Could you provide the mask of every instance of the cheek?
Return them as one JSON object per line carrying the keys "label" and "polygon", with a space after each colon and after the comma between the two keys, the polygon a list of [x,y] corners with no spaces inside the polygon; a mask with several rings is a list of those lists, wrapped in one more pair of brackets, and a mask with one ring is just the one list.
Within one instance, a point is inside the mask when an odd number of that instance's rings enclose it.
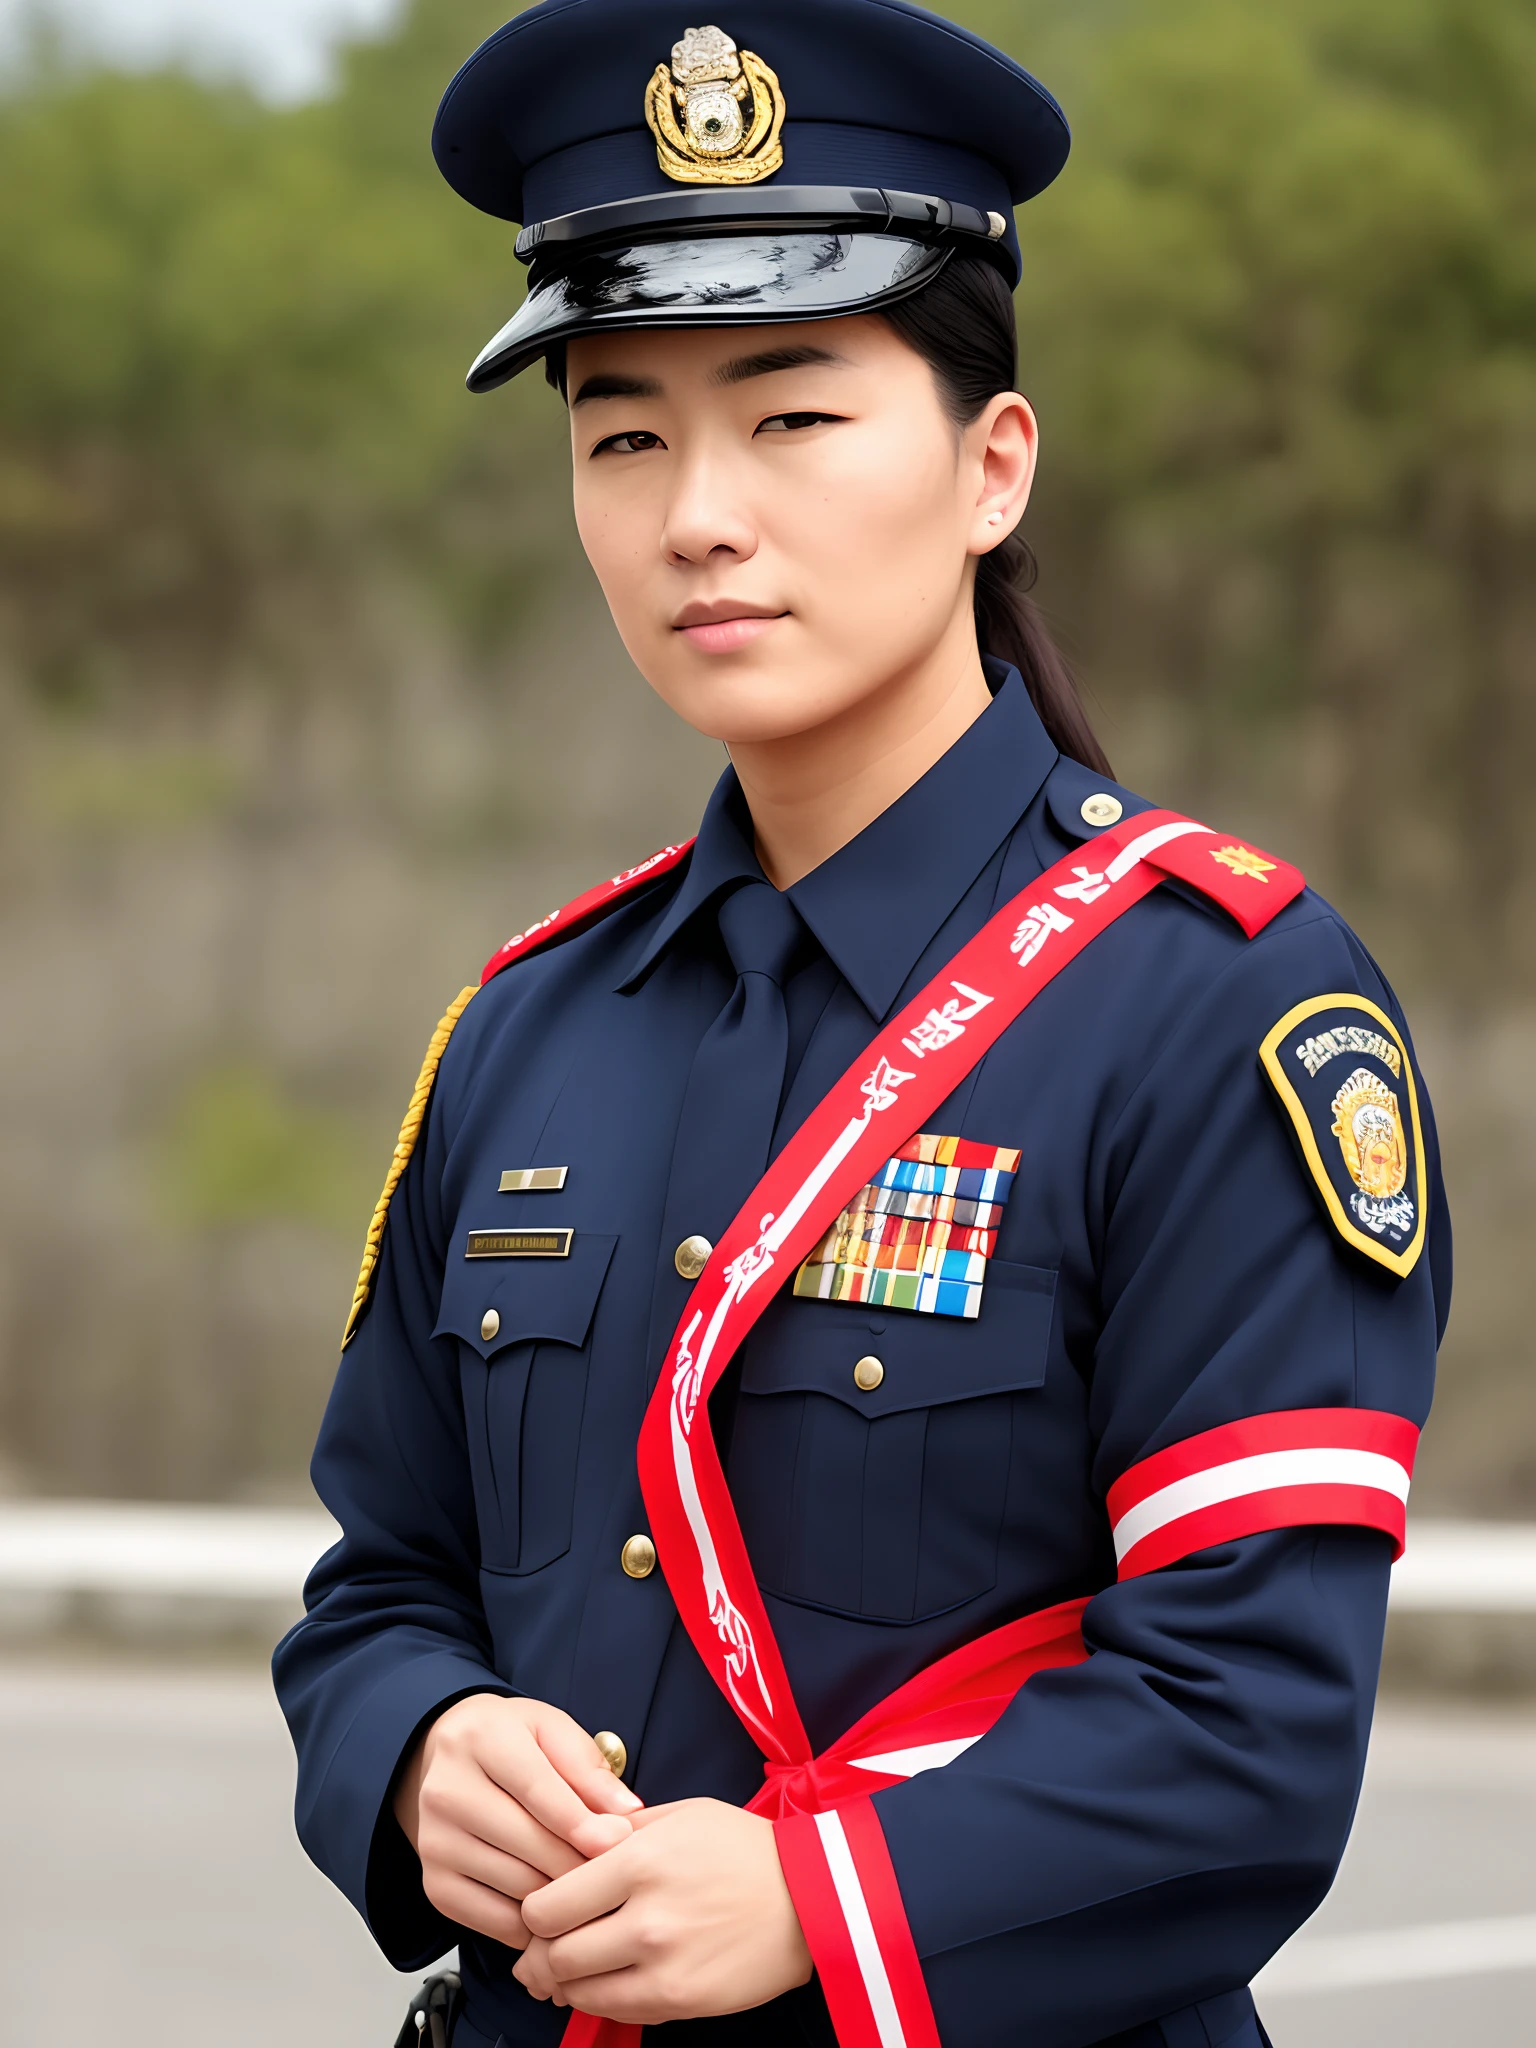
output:
{"label": "cheek", "polygon": [[849,437],[843,448],[829,451],[828,464],[796,493],[792,516],[777,522],[784,546],[813,584],[845,608],[852,600],[860,609],[879,610],[893,589],[911,591],[915,576],[925,589],[947,574],[951,553],[958,564],[964,548],[948,545],[954,524],[955,476],[952,448],[936,449],[905,434],[882,432]]}
{"label": "cheek", "polygon": [[634,604],[646,570],[655,560],[657,516],[644,490],[606,488],[600,483],[584,484],[578,475],[573,497],[577,530],[584,550],[615,615]]}

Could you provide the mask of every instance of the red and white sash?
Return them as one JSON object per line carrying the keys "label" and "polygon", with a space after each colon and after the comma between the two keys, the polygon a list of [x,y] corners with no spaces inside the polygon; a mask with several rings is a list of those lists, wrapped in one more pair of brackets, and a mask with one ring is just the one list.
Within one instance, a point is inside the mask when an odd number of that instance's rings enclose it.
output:
{"label": "red and white sash", "polygon": [[[1080,1600],[1028,1616],[986,1634],[919,1673],[817,1757],[802,1725],[708,1426],[707,1398],[754,1324],[849,1200],[946,1099],[1040,991],[1117,918],[1171,875],[1226,907],[1251,937],[1305,887],[1298,871],[1165,810],[1134,816],[1058,863],[996,915],[879,1034],[791,1137],[720,1240],[691,1292],[639,1433],[638,1475],[668,1590],[706,1666],[765,1757],[766,1784],[749,1805],[774,1820],[782,1865],[842,2048],[939,2048],[939,2036],[871,1792],[949,1762],[985,1735],[1033,1672],[1083,1660]],[[1416,1431],[1400,1418],[1350,1409],[1252,1417],[1158,1452],[1118,1479],[1107,1501],[1123,1579],[1215,1542],[1297,1523],[1347,1522],[1387,1530],[1399,1551]],[[671,847],[521,935],[488,962],[485,979],[542,944],[580,928],[686,853]],[[573,2013],[561,2048],[639,2048],[640,2029]]]}

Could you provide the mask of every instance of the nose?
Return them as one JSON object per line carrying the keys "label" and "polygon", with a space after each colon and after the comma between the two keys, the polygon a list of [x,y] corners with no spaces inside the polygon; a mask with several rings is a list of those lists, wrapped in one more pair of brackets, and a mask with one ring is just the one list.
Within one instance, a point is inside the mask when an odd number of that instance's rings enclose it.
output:
{"label": "nose", "polygon": [[664,558],[674,566],[701,565],[709,561],[748,560],[756,552],[758,536],[739,489],[718,453],[700,448],[677,467],[660,539]]}

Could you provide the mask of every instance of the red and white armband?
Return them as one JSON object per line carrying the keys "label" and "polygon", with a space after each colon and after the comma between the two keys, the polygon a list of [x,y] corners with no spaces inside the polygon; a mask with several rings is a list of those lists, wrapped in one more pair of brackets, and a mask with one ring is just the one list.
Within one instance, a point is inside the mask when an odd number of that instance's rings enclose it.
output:
{"label": "red and white armband", "polygon": [[1324,1408],[1272,1412],[1214,1428],[1159,1451],[1133,1466],[1110,1487],[1106,1501],[1121,1580],[1159,1569],[1210,1545],[1268,1531],[1311,1524],[1352,1525],[1382,1530],[1392,1539],[1395,1559],[1404,1547],[1406,1505],[1420,1430],[1401,1416],[1371,1409]]}

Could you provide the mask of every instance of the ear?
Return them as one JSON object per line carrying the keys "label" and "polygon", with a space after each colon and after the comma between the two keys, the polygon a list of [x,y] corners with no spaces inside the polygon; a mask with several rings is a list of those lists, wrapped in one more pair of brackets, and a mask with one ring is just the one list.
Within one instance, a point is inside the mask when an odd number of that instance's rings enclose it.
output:
{"label": "ear", "polygon": [[1038,424],[1030,403],[1016,391],[995,396],[964,434],[977,489],[967,552],[978,556],[990,552],[1014,531],[1025,511],[1034,479],[1038,450]]}

